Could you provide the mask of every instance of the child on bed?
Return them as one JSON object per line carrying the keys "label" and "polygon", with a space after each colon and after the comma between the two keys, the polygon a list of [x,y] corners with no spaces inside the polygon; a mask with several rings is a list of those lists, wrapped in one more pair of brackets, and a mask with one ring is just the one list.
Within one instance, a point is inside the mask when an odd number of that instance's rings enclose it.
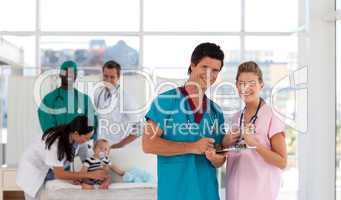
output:
{"label": "child on bed", "polygon": [[121,176],[122,176],[126,173],[118,167],[111,163],[108,157],[110,149],[110,146],[108,141],[104,139],[98,139],[94,144],[93,151],[94,149],[94,155],[86,159],[86,160],[83,164],[81,171],[82,172],[100,170],[105,170],[108,174],[108,176],[103,180],[87,179],[83,179],[81,183],[82,189],[87,189],[89,190],[94,189],[94,185],[99,185],[99,189],[108,189],[109,186],[111,182],[111,176],[109,176],[109,172],[112,171],[116,173]]}

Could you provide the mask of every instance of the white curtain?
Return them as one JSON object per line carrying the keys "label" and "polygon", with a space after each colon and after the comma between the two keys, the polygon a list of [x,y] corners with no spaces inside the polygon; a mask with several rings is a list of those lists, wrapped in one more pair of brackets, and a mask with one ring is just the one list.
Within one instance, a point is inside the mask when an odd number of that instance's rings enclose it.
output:
{"label": "white curtain", "polygon": [[38,122],[37,111],[37,106],[34,100],[33,92],[34,88],[35,77],[10,76],[8,81],[8,94],[7,98],[8,106],[8,120],[7,141],[6,162],[8,165],[12,165],[16,164],[22,154],[27,146],[31,143],[32,137],[37,134],[42,135],[42,131]]}

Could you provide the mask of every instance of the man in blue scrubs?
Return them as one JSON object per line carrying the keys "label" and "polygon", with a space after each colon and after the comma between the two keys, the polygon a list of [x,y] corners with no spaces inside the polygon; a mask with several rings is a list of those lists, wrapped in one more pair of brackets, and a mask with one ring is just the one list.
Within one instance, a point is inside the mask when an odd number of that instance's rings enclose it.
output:
{"label": "man in blue scrubs", "polygon": [[219,200],[218,182],[216,172],[216,168],[221,166],[225,162],[226,156],[216,154],[214,147],[221,144],[224,133],[224,118],[220,107],[207,97],[206,98],[205,92],[215,81],[223,65],[224,55],[220,47],[212,43],[202,43],[195,48],[192,54],[191,60],[191,64],[188,70],[189,78],[184,86],[167,91],[156,97],[151,106],[149,111],[146,115],[146,121],[143,139],[143,152],[157,154],[158,186],[158,200]]}

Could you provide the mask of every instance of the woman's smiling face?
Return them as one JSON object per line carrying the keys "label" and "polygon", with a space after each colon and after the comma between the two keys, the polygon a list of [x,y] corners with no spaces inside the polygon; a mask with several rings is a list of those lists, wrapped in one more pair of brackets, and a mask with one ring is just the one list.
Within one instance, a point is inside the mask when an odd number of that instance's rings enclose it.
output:
{"label": "woman's smiling face", "polygon": [[259,80],[259,78],[256,73],[250,72],[242,72],[239,76],[237,81],[236,84],[238,91],[239,95],[243,100],[245,103],[249,103],[254,101],[258,99],[262,88],[263,88],[263,82],[262,84]]}

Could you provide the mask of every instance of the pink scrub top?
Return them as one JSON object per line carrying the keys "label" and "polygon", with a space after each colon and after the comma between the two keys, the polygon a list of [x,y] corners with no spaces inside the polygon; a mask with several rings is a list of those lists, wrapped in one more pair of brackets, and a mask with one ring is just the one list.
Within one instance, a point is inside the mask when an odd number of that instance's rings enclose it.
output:
{"label": "pink scrub top", "polygon": [[[281,174],[282,170],[279,168],[266,162],[255,150],[247,150],[237,153],[231,153],[227,159],[226,172],[226,200],[276,200],[279,193],[281,181]],[[271,149],[270,138],[276,134],[283,132],[284,134],[284,123],[280,121],[278,117],[273,113],[272,108],[265,104],[260,108],[255,125],[255,134],[260,143]],[[239,124],[241,112],[239,112],[232,117],[232,124]]]}

